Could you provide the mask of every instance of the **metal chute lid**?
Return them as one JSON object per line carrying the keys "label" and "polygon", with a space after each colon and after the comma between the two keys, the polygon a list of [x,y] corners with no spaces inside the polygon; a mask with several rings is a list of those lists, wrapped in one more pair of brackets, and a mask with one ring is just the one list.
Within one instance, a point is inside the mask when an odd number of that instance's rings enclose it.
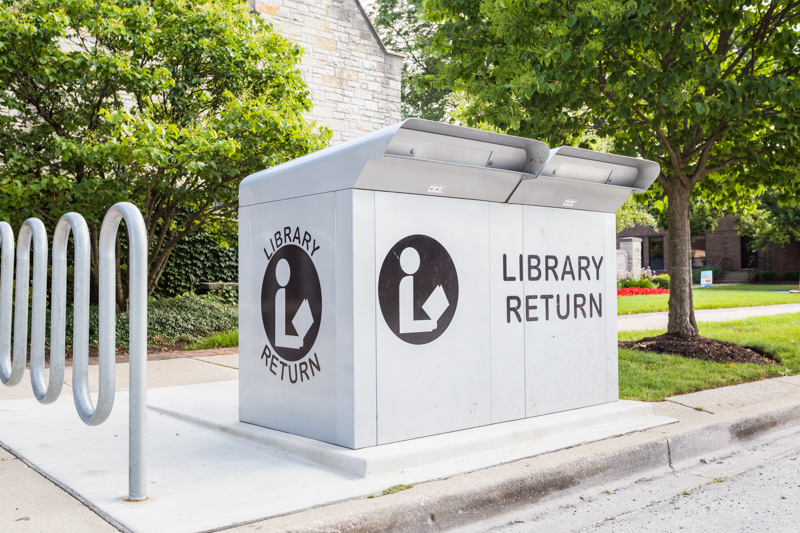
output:
{"label": "metal chute lid", "polygon": [[505,202],[518,185],[522,177],[536,175],[548,159],[549,149],[544,142],[420,119],[411,119],[364,136],[262,171],[247,177],[240,185],[240,206],[250,205],[353,188],[357,189]]}
{"label": "metal chute lid", "polygon": [[409,119],[403,123],[401,128],[395,135],[386,150],[385,155],[410,158],[517,172],[535,175],[542,169],[549,156],[547,145],[540,141],[420,119]]}
{"label": "metal chute lid", "polygon": [[550,150],[550,155],[540,172],[535,176],[523,176],[519,185],[509,199],[509,203],[610,213],[615,213],[631,194],[645,191],[655,180],[660,172],[660,167],[656,162],[566,146]]}
{"label": "metal chute lid", "polygon": [[614,186],[626,187],[643,191],[648,189],[661,172],[658,164],[652,161],[611,154],[567,146],[562,146],[550,150],[550,155],[546,163],[537,176],[553,177],[561,179],[597,183]]}

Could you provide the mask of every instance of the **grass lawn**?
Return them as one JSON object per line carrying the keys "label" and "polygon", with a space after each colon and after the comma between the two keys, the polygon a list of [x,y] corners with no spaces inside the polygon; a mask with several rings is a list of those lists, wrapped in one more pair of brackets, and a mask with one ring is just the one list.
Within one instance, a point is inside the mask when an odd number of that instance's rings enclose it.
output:
{"label": "grass lawn", "polygon": [[[706,309],[759,306],[792,303],[800,303],[800,294],[793,293],[787,294],[779,294],[774,291],[786,291],[797,288],[797,284],[785,285],[762,285],[751,284],[747,285],[732,285],[704,288],[694,288],[694,309]],[[646,295],[618,297],[618,315],[622,315],[664,311],[668,310],[668,294],[662,295]]]}
{"label": "grass lawn", "polygon": [[[752,364],[722,364],[676,356],[619,349],[619,376],[620,398],[633,400],[660,401],[670,396],[784,375],[794,375],[800,371],[800,314],[784,314],[770,317],[755,317],[737,321],[725,322],[699,323],[701,334],[708,337],[740,344],[768,354],[780,363],[779,368]],[[619,332],[619,340],[626,341],[661,334],[663,330]]]}
{"label": "grass lawn", "polygon": [[[619,349],[619,375],[620,397],[624,399],[648,401],[662,401],[665,397],[785,375],[794,375],[800,372],[800,314],[784,314],[770,317],[755,317],[737,321],[700,323],[701,332],[704,336],[737,343],[768,354],[780,363],[779,368],[752,364],[721,364],[670,355],[650,353],[624,349]],[[192,350],[238,346],[238,329],[210,335],[186,347]],[[661,334],[663,330],[619,332],[619,340],[626,341]],[[763,286],[744,285],[742,290],[728,292],[760,293],[764,291]],[[725,286],[713,290],[724,293]],[[631,299],[636,297],[626,297],[619,300]],[[654,298],[654,296],[645,296],[641,298]]]}
{"label": "grass lawn", "polygon": [[185,350],[195,350],[219,348],[230,347],[238,347],[238,329],[228,331],[214,334],[208,337],[199,340],[187,346]]}

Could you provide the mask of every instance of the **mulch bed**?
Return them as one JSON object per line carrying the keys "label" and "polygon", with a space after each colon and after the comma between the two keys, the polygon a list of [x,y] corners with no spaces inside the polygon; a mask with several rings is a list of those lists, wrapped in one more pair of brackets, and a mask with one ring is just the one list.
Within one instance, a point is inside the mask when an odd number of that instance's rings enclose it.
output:
{"label": "mulch bed", "polygon": [[[172,353],[185,351],[186,347],[191,343],[187,341],[178,341],[174,343],[168,343],[152,346],[148,346],[147,351],[148,355]],[[118,345],[116,348],[116,356],[117,362],[128,362],[129,350],[126,346]],[[96,347],[89,347],[89,364],[96,364],[99,359],[99,349]],[[65,362],[66,366],[72,366],[72,361],[73,355],[71,347],[67,347],[65,351]],[[45,364],[49,368],[50,354],[50,349],[46,346],[45,353]],[[30,347],[27,356],[27,362],[30,363]]]}
{"label": "mulch bed", "polygon": [[619,342],[619,347],[629,349],[651,352],[678,355],[720,363],[753,363],[763,365],[778,366],[776,362],[751,349],[746,348],[734,343],[716,340],[699,336],[693,337],[670,334],[665,334],[655,337],[648,337],[635,341]]}
{"label": "mulch bed", "polygon": [[[148,354],[164,353],[183,351],[191,343],[186,341],[178,341],[175,343],[166,343],[154,346],[148,346],[147,351]],[[116,352],[117,356],[129,356],[129,349],[125,346],[118,345],[116,348]],[[95,347],[89,347],[89,356],[90,358],[99,356],[99,349]],[[67,347],[65,356],[68,361],[72,359],[72,347]],[[49,348],[46,348],[46,360],[49,361]]]}

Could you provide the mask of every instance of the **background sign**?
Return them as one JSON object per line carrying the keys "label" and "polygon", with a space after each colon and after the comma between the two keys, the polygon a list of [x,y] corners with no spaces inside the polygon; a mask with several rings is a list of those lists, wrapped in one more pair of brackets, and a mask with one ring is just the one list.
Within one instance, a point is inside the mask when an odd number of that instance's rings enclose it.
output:
{"label": "background sign", "polygon": [[701,287],[703,288],[707,287],[711,287],[713,283],[713,271],[701,271]]}

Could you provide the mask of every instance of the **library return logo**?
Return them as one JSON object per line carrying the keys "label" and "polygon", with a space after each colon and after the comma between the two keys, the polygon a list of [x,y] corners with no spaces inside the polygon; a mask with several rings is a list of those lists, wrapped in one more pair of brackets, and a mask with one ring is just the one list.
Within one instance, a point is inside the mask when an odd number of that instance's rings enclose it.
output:
{"label": "library return logo", "polygon": [[293,232],[291,227],[286,227],[283,233],[277,231],[270,243],[270,249],[264,249],[268,262],[264,275],[261,293],[261,311],[263,324],[268,341],[261,355],[269,371],[282,381],[286,380],[292,383],[303,383],[314,377],[320,370],[320,359],[313,349],[320,329],[322,313],[322,294],[319,276],[313,260],[314,253],[320,249],[313,237],[306,231],[301,241],[300,228]]}
{"label": "library return logo", "polygon": [[407,343],[419,345],[429,343],[441,336],[448,327],[456,311],[459,290],[457,271],[450,255],[440,243],[431,237],[417,234],[406,237],[395,244],[384,259],[378,278],[378,294],[381,311],[388,326],[396,336]]}

